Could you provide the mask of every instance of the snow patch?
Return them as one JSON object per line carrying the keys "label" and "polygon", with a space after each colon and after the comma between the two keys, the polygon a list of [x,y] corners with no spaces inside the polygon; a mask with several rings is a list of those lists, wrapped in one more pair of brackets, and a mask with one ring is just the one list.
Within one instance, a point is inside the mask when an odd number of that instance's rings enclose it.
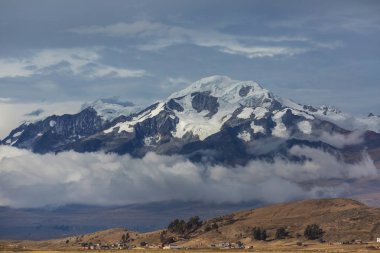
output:
{"label": "snow patch", "polygon": [[272,135],[273,135],[280,138],[288,138],[289,136],[289,134],[285,125],[282,121],[282,116],[286,113],[287,109],[282,110],[274,114],[273,119],[276,124],[274,128],[272,130]]}
{"label": "snow patch", "polygon": [[238,118],[245,119],[249,119],[250,117],[254,111],[254,109],[249,107],[245,107],[242,111],[242,112],[237,115]]}
{"label": "snow patch", "polygon": [[142,122],[147,119],[155,116],[159,114],[164,108],[165,103],[163,102],[159,102],[155,108],[155,109],[145,111],[145,112],[136,116],[129,121],[121,122],[110,128],[103,131],[103,132],[107,134],[113,132],[115,128],[116,130],[118,127],[118,133],[120,133],[123,131],[132,133],[134,131],[134,127],[137,123]]}
{"label": "snow patch", "polygon": [[219,132],[223,124],[230,119],[233,113],[241,105],[235,104],[228,104],[227,102],[218,100],[219,105],[218,112],[210,118],[207,115],[210,113],[207,111],[202,111],[198,113],[195,109],[192,108],[191,101],[191,95],[189,95],[177,100],[178,103],[184,108],[184,112],[176,112],[176,115],[179,120],[178,124],[176,126],[176,130],[172,131],[172,135],[177,138],[181,138],[187,133],[191,133],[197,136],[201,140],[203,140],[209,136],[218,132]]}
{"label": "snow patch", "polygon": [[253,120],[250,125],[252,129],[254,132],[255,133],[261,133],[265,134],[265,130],[263,126],[259,125],[255,125],[255,123]]}
{"label": "snow patch", "polygon": [[49,125],[50,127],[54,127],[56,125],[56,121],[52,120],[50,120]]}
{"label": "snow patch", "polygon": [[18,137],[25,131],[23,130],[21,131],[20,131],[14,134],[13,135],[14,138]]}
{"label": "snow patch", "polygon": [[260,107],[256,107],[253,112],[255,116],[255,119],[260,119],[265,117],[265,116],[268,111],[266,108]]}

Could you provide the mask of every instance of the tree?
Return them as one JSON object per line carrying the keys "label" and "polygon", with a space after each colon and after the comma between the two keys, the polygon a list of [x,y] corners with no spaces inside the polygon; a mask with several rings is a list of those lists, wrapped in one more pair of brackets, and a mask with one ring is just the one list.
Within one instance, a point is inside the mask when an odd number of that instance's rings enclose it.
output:
{"label": "tree", "polygon": [[182,234],[186,231],[187,225],[185,221],[183,220],[175,219],[175,220],[171,222],[168,226],[168,231],[172,232],[173,233]]}
{"label": "tree", "polygon": [[125,233],[127,234],[123,234],[122,237],[122,242],[127,242],[128,241],[130,237],[129,233]]}
{"label": "tree", "polygon": [[175,239],[172,237],[168,237],[166,229],[165,231],[161,232],[160,236],[160,240],[163,245],[170,244],[175,242]]}
{"label": "tree", "polygon": [[262,229],[261,234],[261,240],[265,241],[267,238],[267,234],[265,229]]}
{"label": "tree", "polygon": [[254,227],[252,233],[255,240],[266,240],[267,236],[266,230],[262,228],[258,227]]}
{"label": "tree", "polygon": [[314,224],[310,224],[312,225],[307,225],[307,226],[304,232],[304,236],[308,239],[310,240],[314,240],[322,238],[323,234],[323,230],[318,226],[320,225]]}
{"label": "tree", "polygon": [[288,233],[284,227],[281,227],[276,230],[275,238],[280,240],[281,239],[285,239],[288,235]]}
{"label": "tree", "polygon": [[200,220],[199,216],[195,216],[193,217],[192,217],[188,220],[187,225],[187,230],[192,230],[196,229],[202,225],[202,221]]}
{"label": "tree", "polygon": [[260,240],[261,238],[261,228],[256,228],[256,226],[253,230],[253,236],[255,240]]}
{"label": "tree", "polygon": [[168,230],[169,232],[178,234],[183,235],[183,234],[192,232],[199,228],[203,223],[198,216],[193,216],[195,217],[192,217],[186,222],[183,220],[176,219],[169,224],[168,226]]}

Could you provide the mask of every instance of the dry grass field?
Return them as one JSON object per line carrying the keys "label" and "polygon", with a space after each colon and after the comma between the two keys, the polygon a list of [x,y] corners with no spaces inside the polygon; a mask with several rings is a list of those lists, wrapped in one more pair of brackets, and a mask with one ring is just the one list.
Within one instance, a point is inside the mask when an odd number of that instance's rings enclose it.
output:
{"label": "dry grass field", "polygon": [[[83,243],[110,245],[120,242],[122,236],[128,233],[130,240],[127,245],[136,248],[131,250],[106,250],[110,252],[133,252],[150,253],[173,252],[179,253],[192,252],[227,252],[368,252],[380,251],[380,243],[376,243],[376,238],[380,237],[380,209],[369,207],[357,201],[346,199],[324,199],[320,200],[306,200],[284,204],[280,204],[249,210],[242,211],[204,221],[201,226],[186,235],[170,234],[179,247],[192,250],[173,250],[149,249],[148,247],[158,247],[161,243],[161,231],[156,231],[145,233],[139,233],[120,228],[101,231],[94,233],[44,241],[0,241],[0,251],[14,252],[27,250],[37,252],[67,252],[102,251],[97,249],[91,250],[82,250]],[[308,224],[319,224],[323,230],[323,243],[316,240],[308,240],[303,235],[303,231]],[[253,247],[248,250],[236,249],[220,249],[214,245],[227,242],[234,243],[239,241],[246,247]],[[252,230],[255,226],[265,228],[268,234],[266,241],[257,241],[252,236]],[[276,229],[280,227],[285,227],[290,234],[284,239],[280,240],[275,238]],[[143,242],[147,247],[139,247]],[[214,226],[217,228],[207,229]]]}
{"label": "dry grass field", "polygon": [[[299,252],[312,253],[316,252],[321,253],[334,253],[338,252],[342,253],[365,252],[376,252],[380,250],[377,245],[342,245],[337,246],[331,245],[324,245],[321,244],[317,245],[309,245],[305,247],[297,247],[282,245],[262,245],[250,250],[210,250],[206,249],[200,250],[163,250],[159,249],[129,250],[109,250],[105,251],[99,250],[92,250],[95,252],[108,252],[131,253],[222,253],[242,253],[249,252],[272,253],[284,253]],[[48,250],[44,251],[38,250],[32,250],[28,252],[39,253],[62,253],[69,252],[78,253],[89,252],[84,250],[62,250],[58,251]],[[9,251],[5,250],[0,252],[22,252],[20,251]]]}

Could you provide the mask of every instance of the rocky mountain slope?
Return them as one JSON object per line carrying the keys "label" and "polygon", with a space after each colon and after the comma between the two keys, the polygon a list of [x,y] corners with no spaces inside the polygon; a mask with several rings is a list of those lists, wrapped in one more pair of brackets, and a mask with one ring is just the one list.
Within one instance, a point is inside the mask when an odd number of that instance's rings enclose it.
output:
{"label": "rocky mountain slope", "polygon": [[[143,109],[127,104],[114,106],[112,101],[101,101],[87,107],[76,115],[51,116],[41,121],[22,125],[12,131],[1,143],[7,145],[29,149],[39,153],[56,152],[67,150],[74,150],[78,152],[102,151],[123,154],[128,153],[134,156],[140,157],[151,151],[161,154],[183,154],[195,161],[205,160],[218,163],[243,164],[252,159],[272,159],[277,156],[292,160],[299,161],[305,158],[290,153],[291,148],[298,145],[322,149],[347,162],[355,162],[361,159],[364,151],[368,152],[378,167],[380,166],[380,119],[375,116],[364,118],[357,118],[326,106],[318,108],[297,104],[289,100],[278,97],[256,83],[251,81],[236,81],[224,76],[211,76],[198,81],[183,90],[174,93],[166,99],[155,103]],[[104,104],[108,105],[105,109]]]}
{"label": "rocky mountain slope", "polygon": [[121,102],[116,99],[100,99],[90,104],[84,104],[81,111],[76,114],[65,114],[60,116],[54,115],[48,117],[44,119],[33,122],[28,121],[11,131],[9,135],[2,141],[2,144],[9,145],[17,147],[30,149],[34,152],[40,153],[57,152],[64,149],[65,146],[97,133],[106,127],[117,118],[122,118],[140,110],[140,107],[135,106],[131,103],[125,102]]}

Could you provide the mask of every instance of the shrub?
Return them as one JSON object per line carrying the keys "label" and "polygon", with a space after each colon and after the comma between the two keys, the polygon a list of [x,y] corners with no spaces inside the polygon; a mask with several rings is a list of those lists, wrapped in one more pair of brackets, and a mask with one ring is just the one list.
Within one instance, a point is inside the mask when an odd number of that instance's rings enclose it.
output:
{"label": "shrub", "polygon": [[288,235],[288,233],[284,227],[280,227],[282,228],[278,228],[276,231],[275,238],[280,240],[281,239],[285,239]]}
{"label": "shrub", "polygon": [[218,225],[215,223],[213,223],[213,225],[212,223],[210,227],[209,223],[205,228],[205,232],[207,232],[213,230],[217,230],[218,229]]}
{"label": "shrub", "polygon": [[323,234],[323,230],[318,226],[320,225],[314,224],[310,224],[312,225],[307,225],[307,226],[304,232],[304,236],[308,239],[310,240],[314,240],[322,238]]}
{"label": "shrub", "polygon": [[265,241],[267,237],[267,234],[265,229],[258,227],[254,227],[252,233],[255,240],[261,240]]}
{"label": "shrub", "polygon": [[160,235],[160,240],[163,245],[170,244],[175,242],[175,239],[174,238],[169,236],[169,238],[166,231],[163,231]]}

